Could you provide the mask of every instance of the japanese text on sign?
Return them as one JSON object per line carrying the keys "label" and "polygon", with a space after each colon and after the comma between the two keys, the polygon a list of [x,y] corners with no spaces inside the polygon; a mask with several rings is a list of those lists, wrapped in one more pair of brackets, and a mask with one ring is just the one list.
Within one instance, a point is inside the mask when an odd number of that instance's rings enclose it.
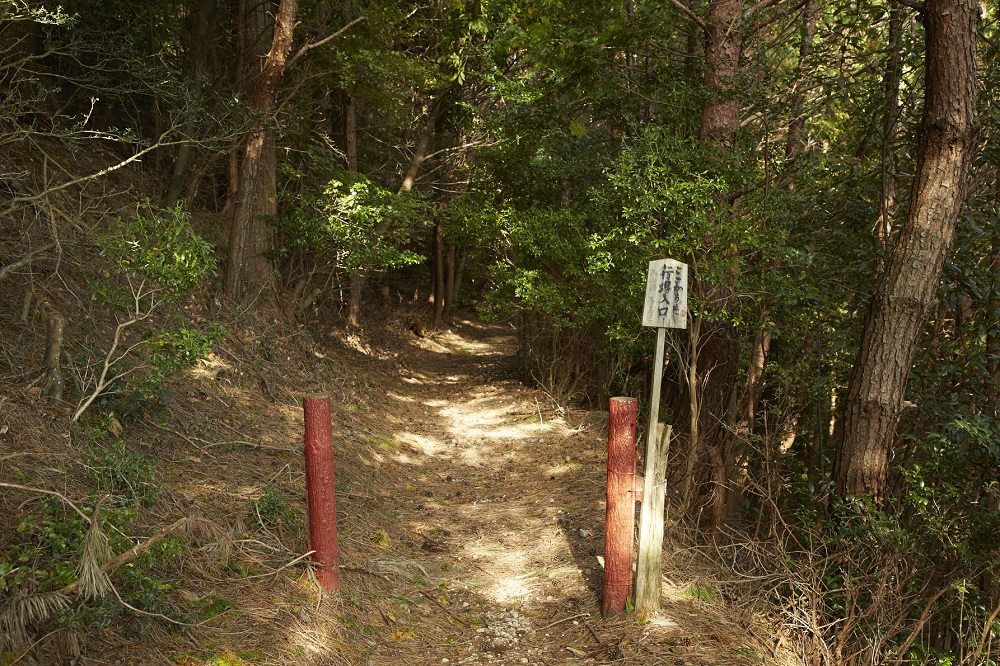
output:
{"label": "japanese text on sign", "polygon": [[669,328],[687,328],[687,265],[672,259],[663,259],[650,262],[649,267],[642,323],[645,326]]}

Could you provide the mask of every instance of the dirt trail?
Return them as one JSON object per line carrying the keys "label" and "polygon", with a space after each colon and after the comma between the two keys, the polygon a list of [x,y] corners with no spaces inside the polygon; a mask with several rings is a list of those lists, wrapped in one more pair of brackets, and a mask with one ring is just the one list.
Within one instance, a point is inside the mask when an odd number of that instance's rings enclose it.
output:
{"label": "dirt trail", "polygon": [[[387,412],[396,416],[400,426],[393,439],[405,448],[393,457],[412,471],[413,508],[401,515],[409,531],[421,538],[421,564],[433,585],[447,580],[449,620],[466,622],[453,644],[451,662],[571,663],[594,648],[618,649],[593,631],[600,574],[602,501],[601,443],[587,414],[555,414],[542,396],[505,377],[516,342],[499,328],[466,326],[422,340],[403,381],[408,390],[402,395],[388,394]],[[373,660],[373,663],[401,663],[399,654]],[[417,664],[417,654],[406,654],[405,661]]]}
{"label": "dirt trail", "polygon": [[[412,341],[413,352],[403,369],[399,390],[385,393],[378,463],[401,475],[398,487],[380,489],[379,497],[391,496],[396,506],[394,532],[370,537],[386,545],[385,552],[356,567],[394,580],[394,613],[380,607],[379,615],[396,629],[369,641],[365,664],[602,664],[761,663],[759,650],[749,647],[744,631],[719,622],[720,612],[666,581],[665,611],[641,622],[633,615],[604,620],[599,611],[602,569],[606,436],[601,414],[563,411],[542,394],[512,379],[517,344],[511,329],[465,322],[450,330]],[[342,547],[351,572],[351,542]]]}

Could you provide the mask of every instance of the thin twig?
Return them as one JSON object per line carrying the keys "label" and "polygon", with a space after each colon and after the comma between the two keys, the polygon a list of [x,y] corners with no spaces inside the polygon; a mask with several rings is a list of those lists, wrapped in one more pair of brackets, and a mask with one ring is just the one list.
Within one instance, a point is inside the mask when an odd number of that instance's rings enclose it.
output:
{"label": "thin twig", "polygon": [[702,29],[707,32],[709,29],[705,21],[696,14],[679,0],[671,0],[671,2]]}
{"label": "thin twig", "polygon": [[315,550],[310,550],[278,568],[266,573],[242,577],[241,580],[247,580],[265,577],[275,575],[279,572],[299,562],[313,554]]}
{"label": "thin twig", "polygon": [[922,630],[929,617],[932,606],[937,600],[952,587],[949,585],[940,589],[927,603],[909,636],[900,646],[897,652],[898,657],[896,663],[901,663],[901,656],[906,654],[912,644]]}
{"label": "thin twig", "polygon": [[153,305],[146,313],[141,312],[139,302],[145,295],[142,291],[145,280],[134,294],[136,313],[133,317],[117,325],[111,346],[106,355],[95,387],[91,394],[81,401],[70,422],[75,424],[82,415],[103,391],[116,380],[121,378],[135,370],[137,368],[131,368],[118,374],[113,378],[109,380],[108,375],[110,368],[143,342],[138,343],[129,347],[116,359],[114,355],[121,343],[123,333],[130,327],[146,319],[152,315]]}
{"label": "thin twig", "polygon": [[[977,664],[980,656],[985,645],[987,644],[994,621],[1000,613],[1000,604],[998,604],[985,623],[981,637],[972,658],[968,663],[973,664]],[[989,659],[987,657],[987,663],[989,663]]]}
{"label": "thin twig", "polygon": [[20,655],[12,661],[6,662],[6,666],[12,666],[20,661],[31,652],[34,648],[54,634],[64,630],[64,628],[60,627],[44,635],[22,651]]}
{"label": "thin twig", "polygon": [[603,646],[604,642],[600,638],[586,621],[582,622],[589,632],[598,644]]}
{"label": "thin twig", "polygon": [[50,495],[58,497],[71,507],[72,509],[86,521],[90,522],[90,517],[85,514],[79,507],[64,495],[56,491],[41,488],[25,486],[17,484],[8,483],[4,482],[0,482],[0,487],[6,487],[31,492]]}
{"label": "thin twig", "polygon": [[20,204],[33,202],[47,197],[51,193],[96,179],[122,168],[135,161],[139,160],[143,156],[159,148],[192,142],[188,140],[180,141],[163,141],[164,133],[157,142],[146,147],[128,158],[94,173],[53,186],[36,195],[13,198],[7,209],[0,211],[0,217],[4,217],[16,211]]}
{"label": "thin twig", "polygon": [[310,50],[320,46],[338,37],[351,27],[361,21],[367,19],[364,15],[353,20],[335,32],[317,42],[307,44],[300,48],[298,52],[288,61],[287,67],[291,68],[293,64]]}
{"label": "thin twig", "polygon": [[121,596],[117,589],[112,584],[111,589],[118,600],[123,606],[136,613],[142,615],[159,618],[176,625],[186,627],[198,627],[203,626],[212,620],[216,619],[233,609],[229,608],[199,623],[190,623],[177,620],[161,613],[146,611],[135,607],[126,602]]}
{"label": "thin twig", "polygon": [[422,595],[429,599],[443,610],[450,617],[466,627],[470,627],[470,625],[466,622],[457,616],[453,613],[436,599],[429,593],[425,591],[419,591]]}
{"label": "thin twig", "polygon": [[6,265],[0,268],[0,280],[3,280],[10,272],[31,264],[36,256],[49,250],[56,246],[56,243],[50,243],[29,253],[20,259]]}
{"label": "thin twig", "polygon": [[537,630],[539,632],[569,621],[572,620],[583,617],[589,617],[590,613],[583,613],[574,615],[551,623]]}

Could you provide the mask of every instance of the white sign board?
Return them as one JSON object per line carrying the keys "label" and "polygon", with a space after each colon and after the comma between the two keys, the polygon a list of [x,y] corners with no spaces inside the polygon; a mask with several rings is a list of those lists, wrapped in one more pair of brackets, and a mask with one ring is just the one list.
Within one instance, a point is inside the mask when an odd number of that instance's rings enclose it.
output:
{"label": "white sign board", "polygon": [[687,328],[687,264],[671,259],[662,259],[649,262],[649,266],[642,324],[644,326],[663,328]]}

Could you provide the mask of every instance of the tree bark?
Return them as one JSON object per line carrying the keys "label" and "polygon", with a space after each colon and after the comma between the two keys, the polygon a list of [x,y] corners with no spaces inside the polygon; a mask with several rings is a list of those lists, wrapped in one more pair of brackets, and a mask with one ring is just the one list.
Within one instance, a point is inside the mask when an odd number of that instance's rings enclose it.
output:
{"label": "tree bark", "polygon": [[[686,471],[683,481],[682,498],[685,507],[693,513],[698,504],[695,467],[705,450],[712,464],[709,476],[714,490],[710,514],[710,531],[714,534],[721,530],[723,517],[717,509],[726,505],[726,475],[724,462],[730,455],[731,438],[725,430],[714,426],[720,423],[729,423],[730,415],[726,413],[735,373],[715,372],[715,364],[727,368],[733,362],[724,352],[732,343],[720,327],[708,324],[702,332],[701,317],[694,316],[689,333],[688,387],[690,430]],[[738,24],[743,16],[744,0],[709,0],[709,16],[704,23],[706,67],[702,81],[709,90],[709,99],[702,110],[699,127],[699,140],[718,145],[730,145],[740,126],[740,101],[734,90],[740,70],[740,61],[744,40],[744,33]],[[691,290],[697,292],[699,285],[697,275],[692,275]],[[706,378],[699,377],[699,367],[710,370]],[[704,350],[713,350],[707,358],[703,356]]]}
{"label": "tree bark", "polygon": [[689,323],[689,341],[686,379],[688,391],[689,435],[687,458],[685,472],[682,482],[682,506],[689,511],[694,511],[695,468],[701,451],[701,443],[699,434],[701,395],[698,385],[698,370],[701,318],[694,315]]}
{"label": "tree bark", "polygon": [[[210,29],[214,2],[209,0],[198,3],[195,11],[193,37],[190,45],[192,61],[192,72],[190,84],[190,94],[193,105],[197,105],[202,96],[207,67],[207,50],[211,40]],[[184,143],[179,146],[167,192],[164,198],[164,207],[173,207],[182,196],[191,155],[192,147],[191,143]],[[183,126],[185,134],[189,139],[194,132],[194,122],[193,115],[190,111]]]}
{"label": "tree bark", "polygon": [[[239,166],[239,179],[234,217],[230,235],[228,261],[223,292],[230,302],[239,303],[254,297],[271,284],[270,266],[266,255],[270,247],[270,232],[265,217],[276,212],[274,145],[266,129],[257,129],[246,136]],[[270,48],[259,71],[251,101],[254,109],[263,113],[273,105],[292,42],[295,22],[296,0],[281,0],[275,20]],[[258,21],[270,2],[263,2],[253,11]]]}
{"label": "tree bark", "polygon": [[713,141],[730,138],[740,126],[740,100],[731,93],[739,73],[739,61],[745,39],[742,30],[737,24],[742,16],[744,1],[740,0],[712,0],[709,4],[709,15],[705,25],[706,51],[706,69],[703,76],[703,82],[710,90],[712,97],[702,110],[699,128],[699,139]]}
{"label": "tree bark", "polygon": [[857,359],[847,393],[842,440],[839,444],[836,475],[837,492],[841,495],[883,494],[906,384],[919,335],[935,303],[945,258],[954,238],[956,220],[963,201],[977,133],[976,104],[976,39],[980,5],[973,0],[927,0],[925,7],[925,103],[909,212],[872,298]]}
{"label": "tree bark", "polygon": [[713,539],[717,539],[723,527],[735,460],[734,435],[736,427],[737,398],[740,392],[737,382],[739,352],[737,343],[725,329],[720,328],[709,333],[700,354],[700,364],[707,372],[704,380],[705,388],[699,409],[704,417],[699,429],[711,466],[711,482],[712,492],[709,512],[708,534]]}
{"label": "tree bark", "polygon": [[459,251],[458,262],[456,270],[455,281],[453,293],[454,301],[456,305],[459,303],[465,265],[468,254],[467,250],[463,248]]}
{"label": "tree bark", "polygon": [[447,270],[445,279],[444,292],[443,319],[446,323],[450,323],[452,318],[452,311],[454,303],[456,276],[456,248],[454,244],[448,246],[447,259]]}
{"label": "tree bark", "polygon": [[[991,268],[994,279],[990,295],[989,306],[993,319],[987,318],[986,356],[987,360],[988,379],[991,383],[988,395],[992,398],[992,414],[994,418],[1000,419],[1000,317],[996,317],[1000,310],[1000,229],[993,234],[992,244],[993,258]],[[996,191],[996,205],[1000,208],[1000,168],[998,166],[995,185]]]}
{"label": "tree bark", "polygon": [[[414,154],[396,195],[411,191],[420,168],[425,161],[443,100],[443,93],[435,101],[430,110],[419,137]],[[357,170],[356,116],[353,89],[348,92],[348,102],[345,108],[345,147],[349,170]],[[350,276],[349,297],[347,319],[349,325],[357,326],[359,321],[361,295],[366,276],[365,271],[360,271]],[[387,223],[382,223],[377,229],[384,232]],[[439,313],[435,314],[435,328],[439,322]]]}
{"label": "tree bark", "polygon": [[[808,60],[812,50],[818,11],[818,0],[808,0],[802,10],[801,38],[797,68],[798,72],[794,90],[792,106],[793,116],[789,125],[785,152],[786,160],[791,161],[801,153],[805,146],[803,138],[806,117],[805,106],[806,94],[805,96],[806,82],[805,73],[809,71]],[[783,186],[790,191],[794,190],[795,185],[794,176],[789,176]]]}
{"label": "tree bark", "polygon": [[[357,155],[356,102],[354,92],[354,86],[350,86],[345,92],[344,109],[344,137],[345,153],[347,169],[352,172],[356,172],[358,168]],[[361,298],[366,275],[360,270],[350,274],[349,279],[349,295],[346,319],[349,326],[359,326],[360,316]]]}
{"label": "tree bark", "polygon": [[426,158],[428,149],[435,130],[435,126],[442,106],[445,93],[443,91],[437,98],[429,111],[417,143],[412,159],[398,191],[398,194],[411,191],[420,168]]}
{"label": "tree bark", "polygon": [[434,311],[433,326],[435,329],[439,327],[441,323],[443,313],[445,296],[444,291],[445,276],[443,250],[442,226],[442,222],[439,216],[435,226],[433,242],[434,246],[433,252],[434,260]]}
{"label": "tree bark", "polygon": [[888,35],[888,48],[883,85],[883,91],[885,99],[881,164],[881,184],[879,208],[878,240],[883,249],[888,249],[896,198],[895,155],[894,146],[898,131],[899,101],[899,90],[902,74],[902,64],[901,41],[903,12],[901,5],[895,0],[890,0]]}

